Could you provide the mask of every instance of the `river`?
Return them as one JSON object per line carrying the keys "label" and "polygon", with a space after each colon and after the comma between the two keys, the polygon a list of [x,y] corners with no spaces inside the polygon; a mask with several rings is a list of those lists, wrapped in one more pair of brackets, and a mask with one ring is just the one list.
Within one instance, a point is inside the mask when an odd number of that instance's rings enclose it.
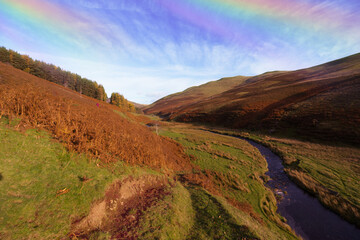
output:
{"label": "river", "polygon": [[268,148],[253,141],[244,139],[259,150],[261,154],[265,157],[268,164],[268,171],[266,174],[272,179],[266,184],[278,194],[284,197],[278,201],[278,212],[287,219],[287,223],[294,229],[296,233],[306,240],[360,240],[360,229],[344,220],[339,216],[326,208],[315,198],[300,188],[294,183],[289,178],[283,170],[282,160]]}

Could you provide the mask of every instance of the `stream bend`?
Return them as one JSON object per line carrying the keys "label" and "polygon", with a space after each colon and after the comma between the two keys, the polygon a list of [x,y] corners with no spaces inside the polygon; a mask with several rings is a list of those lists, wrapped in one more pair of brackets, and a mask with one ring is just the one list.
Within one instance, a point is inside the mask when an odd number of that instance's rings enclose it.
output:
{"label": "stream bend", "polygon": [[268,171],[266,174],[272,179],[266,184],[274,190],[277,195],[281,195],[283,198],[278,203],[278,212],[287,219],[287,222],[296,233],[306,240],[360,240],[360,230],[354,225],[349,223],[336,214],[326,208],[315,198],[303,190],[290,180],[284,171],[281,159],[268,148],[258,143],[247,139],[243,139],[250,143],[252,146],[256,147],[265,158],[268,164]]}

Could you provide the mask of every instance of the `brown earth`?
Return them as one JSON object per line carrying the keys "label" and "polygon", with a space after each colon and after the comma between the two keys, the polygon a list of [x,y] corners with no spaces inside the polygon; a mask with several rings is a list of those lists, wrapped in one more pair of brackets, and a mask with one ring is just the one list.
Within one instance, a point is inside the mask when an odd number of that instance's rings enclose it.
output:
{"label": "brown earth", "polygon": [[88,215],[84,217],[77,219],[72,222],[71,233],[69,234],[70,238],[77,238],[86,239],[95,231],[107,232],[111,234],[112,238],[117,239],[137,239],[136,227],[138,226],[141,216],[146,209],[153,205],[166,195],[169,194],[169,189],[170,185],[166,178],[148,175],[136,179],[132,177],[129,177],[121,181],[114,182],[107,190],[103,199],[94,203]]}

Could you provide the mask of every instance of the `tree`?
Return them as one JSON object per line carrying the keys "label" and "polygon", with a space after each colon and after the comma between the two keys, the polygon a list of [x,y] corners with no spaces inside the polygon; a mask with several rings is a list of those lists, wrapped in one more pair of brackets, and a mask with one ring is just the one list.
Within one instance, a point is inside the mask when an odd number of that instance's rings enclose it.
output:
{"label": "tree", "polygon": [[[0,47],[0,61],[6,63],[10,63],[14,67],[29,73],[33,75],[47,80],[63,86],[76,91],[93,98],[103,101],[107,101],[107,95],[103,86],[98,84],[95,82],[68,71],[63,70],[59,67],[52,64],[48,64],[42,61],[34,60],[27,55],[22,55],[14,51],[9,49],[9,50],[4,47]],[[128,103],[125,98],[119,94],[119,106],[124,106]]]}
{"label": "tree", "polygon": [[0,47],[0,61],[5,63],[9,63],[10,61],[10,54],[8,50],[4,47]]}
{"label": "tree", "polygon": [[121,107],[121,96],[120,94],[115,92],[116,93],[112,93],[110,99],[110,104],[117,105],[115,106]]}

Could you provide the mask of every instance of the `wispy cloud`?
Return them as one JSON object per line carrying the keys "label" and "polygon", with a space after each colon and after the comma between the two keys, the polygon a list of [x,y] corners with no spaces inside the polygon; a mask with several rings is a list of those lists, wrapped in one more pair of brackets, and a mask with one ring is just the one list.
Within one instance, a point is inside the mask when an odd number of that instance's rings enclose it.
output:
{"label": "wispy cloud", "polygon": [[[360,29],[358,28],[360,5],[357,1],[349,0],[336,1],[332,0],[310,0],[304,1],[276,0],[271,4],[264,0],[242,1],[244,9],[238,8],[239,1],[227,1],[235,4],[225,6],[224,2],[219,0],[210,1],[215,5],[205,5],[211,2],[180,0],[175,2],[160,0],[119,1],[115,0],[54,0],[50,3],[43,0],[31,0],[37,6],[27,6],[40,19],[52,18],[48,21],[31,21],[31,11],[21,15],[20,9],[0,9],[0,44],[55,64],[103,84],[107,92],[120,92],[131,100],[143,103],[149,103],[167,94],[183,90],[188,87],[227,76],[242,75],[252,75],[274,70],[289,70],[306,67],[349,55],[359,51],[360,41]],[[25,4],[25,0],[15,0]],[[10,0],[2,0],[11,4]]]}

